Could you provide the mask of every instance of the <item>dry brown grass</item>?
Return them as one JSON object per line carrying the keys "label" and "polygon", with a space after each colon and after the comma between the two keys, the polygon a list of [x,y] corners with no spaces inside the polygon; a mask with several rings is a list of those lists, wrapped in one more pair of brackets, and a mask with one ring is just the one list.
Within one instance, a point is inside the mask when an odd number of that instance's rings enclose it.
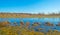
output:
{"label": "dry brown grass", "polygon": [[51,17],[55,17],[53,18],[57,17],[60,17],[60,15],[47,15],[35,14],[25,14],[13,13],[0,13],[0,18],[40,18],[44,17],[42,18],[46,17],[50,18]]}

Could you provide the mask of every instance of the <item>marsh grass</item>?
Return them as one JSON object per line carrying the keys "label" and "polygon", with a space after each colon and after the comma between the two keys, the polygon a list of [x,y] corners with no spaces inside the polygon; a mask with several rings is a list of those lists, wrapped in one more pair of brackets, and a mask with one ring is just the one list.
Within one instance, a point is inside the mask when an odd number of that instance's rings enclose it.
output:
{"label": "marsh grass", "polygon": [[[8,24],[7,26],[1,27],[0,28],[0,35],[60,35],[60,32],[56,30],[52,31],[54,30],[50,30],[47,32],[45,32],[45,30],[41,28],[38,29],[38,31],[35,31],[32,26],[31,26],[30,30],[28,27],[30,23],[28,21],[24,26],[24,23],[22,22],[20,22],[20,26],[18,26],[17,23],[13,23],[17,25],[15,26],[12,26]],[[40,30],[44,30],[44,32],[39,32]]]}

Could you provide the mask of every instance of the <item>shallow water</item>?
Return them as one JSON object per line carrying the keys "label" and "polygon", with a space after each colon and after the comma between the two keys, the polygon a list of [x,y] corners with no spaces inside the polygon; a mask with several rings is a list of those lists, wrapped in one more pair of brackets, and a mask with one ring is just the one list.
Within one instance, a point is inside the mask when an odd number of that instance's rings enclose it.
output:
{"label": "shallow water", "polygon": [[50,22],[54,24],[58,24],[56,23],[60,22],[60,18],[0,18],[0,22],[4,21],[8,21],[12,23],[15,22],[21,22],[19,21],[28,22],[26,21],[30,22],[31,25],[33,22],[38,22],[42,23],[46,22]]}
{"label": "shallow water", "polygon": [[42,24],[42,25],[36,27],[35,28],[35,29],[39,28],[43,28],[47,30],[46,31],[49,29],[56,30],[60,31],[60,26],[52,26],[54,27],[49,26],[45,26],[43,25],[45,22],[49,22],[53,24],[58,24],[59,21],[60,23],[60,18],[0,18],[0,22],[7,21],[8,21],[12,24],[10,25],[15,25],[12,23],[16,22],[19,26],[20,21],[23,21],[25,25],[26,22],[30,22],[30,25],[34,23],[34,22],[38,22]]}

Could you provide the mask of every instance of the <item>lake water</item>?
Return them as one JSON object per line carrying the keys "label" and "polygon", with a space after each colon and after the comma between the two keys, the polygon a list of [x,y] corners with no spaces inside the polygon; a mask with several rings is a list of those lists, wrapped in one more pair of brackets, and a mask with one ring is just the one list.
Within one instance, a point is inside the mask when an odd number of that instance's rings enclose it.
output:
{"label": "lake water", "polygon": [[60,26],[52,26],[54,27],[48,26],[43,26],[43,25],[45,22],[49,22],[53,24],[58,24],[59,21],[60,23],[60,18],[0,18],[0,22],[7,21],[9,21],[11,24],[12,26],[15,21],[19,26],[20,21],[23,21],[25,25],[26,22],[30,22],[30,25],[34,23],[35,22],[40,22],[38,23],[42,24],[42,27],[41,25],[37,27],[35,27],[35,29],[39,28],[43,28],[47,30],[49,29],[56,30],[60,31]]}
{"label": "lake water", "polygon": [[12,23],[15,22],[21,22],[19,21],[28,22],[26,21],[30,22],[31,25],[33,22],[38,22],[42,23],[46,22],[50,22],[54,24],[58,24],[56,23],[60,22],[60,18],[0,18],[0,22],[4,21],[8,21]]}

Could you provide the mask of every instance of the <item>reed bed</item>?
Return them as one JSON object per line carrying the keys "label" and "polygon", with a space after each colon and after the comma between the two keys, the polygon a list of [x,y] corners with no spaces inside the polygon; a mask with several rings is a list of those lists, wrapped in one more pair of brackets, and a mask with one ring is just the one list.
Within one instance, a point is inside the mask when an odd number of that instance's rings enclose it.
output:
{"label": "reed bed", "polygon": [[[20,22],[20,26],[19,27],[15,21],[14,25],[15,23],[15,26],[11,26],[9,22],[4,22],[2,23],[1,21],[0,26],[1,24],[0,29],[0,35],[60,35],[60,32],[58,30],[54,30],[54,31],[50,29],[48,32],[45,32],[45,29],[44,32],[39,32],[43,29],[41,28],[39,28],[38,31],[35,31],[33,28],[39,25],[39,23],[35,23],[29,28],[30,23],[28,22],[27,21],[25,25],[24,22]],[[49,24],[48,23],[48,25],[49,25]]]}

